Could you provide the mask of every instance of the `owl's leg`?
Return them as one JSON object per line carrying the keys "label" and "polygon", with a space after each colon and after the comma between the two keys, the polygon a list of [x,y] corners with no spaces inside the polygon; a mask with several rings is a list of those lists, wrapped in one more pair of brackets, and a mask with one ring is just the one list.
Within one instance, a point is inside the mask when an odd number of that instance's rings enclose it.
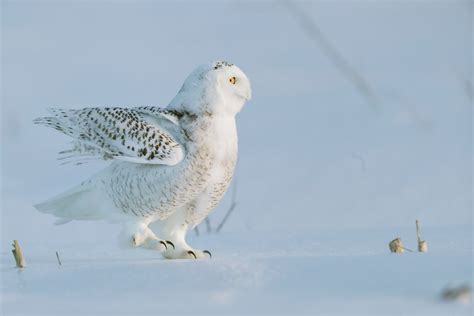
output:
{"label": "owl's leg", "polygon": [[156,250],[162,252],[166,251],[169,246],[172,246],[168,242],[157,237],[148,227],[146,223],[128,223],[124,225],[124,230],[125,236],[131,236],[127,238],[133,247],[141,247],[149,249]]}
{"label": "owl's leg", "polygon": [[157,223],[160,231],[159,235],[167,240],[172,242],[173,246],[168,248],[161,254],[168,259],[207,259],[211,258],[211,253],[207,250],[197,250],[188,245],[185,239],[187,231],[190,227],[185,218],[185,209],[179,209],[165,220]]}

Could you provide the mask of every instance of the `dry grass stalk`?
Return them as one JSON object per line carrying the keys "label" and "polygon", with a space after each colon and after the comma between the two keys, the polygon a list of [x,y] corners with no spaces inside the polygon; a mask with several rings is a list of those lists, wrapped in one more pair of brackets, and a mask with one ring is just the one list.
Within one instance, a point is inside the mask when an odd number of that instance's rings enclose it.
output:
{"label": "dry grass stalk", "polygon": [[14,240],[12,245],[14,249],[12,249],[12,252],[16,262],[16,266],[19,268],[22,268],[26,266],[26,263],[24,258],[18,241],[16,240]]}
{"label": "dry grass stalk", "polygon": [[62,265],[59,255],[58,251],[56,251],[56,256],[59,266],[61,266]]}
{"label": "dry grass stalk", "polygon": [[419,252],[427,252],[428,248],[427,243],[425,240],[421,240],[420,233],[419,222],[420,221],[416,220],[416,229],[417,233],[418,249]]}
{"label": "dry grass stalk", "polygon": [[395,238],[397,239],[392,240],[389,244],[390,251],[393,253],[403,253],[405,249],[403,246],[403,245],[400,238]]}
{"label": "dry grass stalk", "polygon": [[428,248],[426,241],[422,240],[424,241],[420,241],[418,245],[418,251],[421,252],[427,252]]}

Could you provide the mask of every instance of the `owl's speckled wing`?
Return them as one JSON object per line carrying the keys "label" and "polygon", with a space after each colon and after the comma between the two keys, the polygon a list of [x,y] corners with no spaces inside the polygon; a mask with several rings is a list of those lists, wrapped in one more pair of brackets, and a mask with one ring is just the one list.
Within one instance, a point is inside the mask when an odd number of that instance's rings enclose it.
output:
{"label": "owl's speckled wing", "polygon": [[35,124],[41,124],[54,128],[75,139],[73,149],[65,152],[74,155],[84,155],[95,156],[105,159],[114,159],[136,163],[147,164],[177,165],[183,158],[185,153],[183,147],[169,130],[170,125],[179,126],[178,118],[172,112],[154,107],[122,108],[114,107],[106,108],[85,108],[77,110],[61,109],[48,109],[52,116],[35,119]]}

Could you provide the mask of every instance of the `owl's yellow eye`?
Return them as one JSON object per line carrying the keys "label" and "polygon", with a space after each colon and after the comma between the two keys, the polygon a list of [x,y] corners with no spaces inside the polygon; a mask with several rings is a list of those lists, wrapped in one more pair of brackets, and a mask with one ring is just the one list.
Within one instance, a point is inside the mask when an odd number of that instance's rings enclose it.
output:
{"label": "owl's yellow eye", "polygon": [[236,78],[237,77],[233,76],[228,79],[228,80],[231,84],[235,85],[236,83]]}

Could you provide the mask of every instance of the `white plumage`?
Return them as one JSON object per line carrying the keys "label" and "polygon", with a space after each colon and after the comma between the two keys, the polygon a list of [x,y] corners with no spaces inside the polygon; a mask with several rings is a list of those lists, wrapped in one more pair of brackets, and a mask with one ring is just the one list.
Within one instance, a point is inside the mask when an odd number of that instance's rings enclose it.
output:
{"label": "white plumage", "polygon": [[[160,250],[166,258],[203,258],[210,256],[210,252],[193,249],[185,241],[186,232],[203,220],[222,198],[232,178],[237,158],[237,135],[235,116],[251,96],[250,82],[244,73],[236,66],[226,62],[214,62],[199,67],[189,75],[177,95],[165,109],[154,107],[116,108],[87,108],[76,110],[50,109],[51,116],[36,119],[35,123],[52,127],[73,138],[73,148],[62,153],[66,158],[83,157],[96,157],[113,160],[109,166],[71,190],[35,206],[39,211],[56,215],[61,223],[71,220],[105,220],[122,222],[131,245]],[[156,223],[158,228],[157,235],[148,228],[150,223]]]}

